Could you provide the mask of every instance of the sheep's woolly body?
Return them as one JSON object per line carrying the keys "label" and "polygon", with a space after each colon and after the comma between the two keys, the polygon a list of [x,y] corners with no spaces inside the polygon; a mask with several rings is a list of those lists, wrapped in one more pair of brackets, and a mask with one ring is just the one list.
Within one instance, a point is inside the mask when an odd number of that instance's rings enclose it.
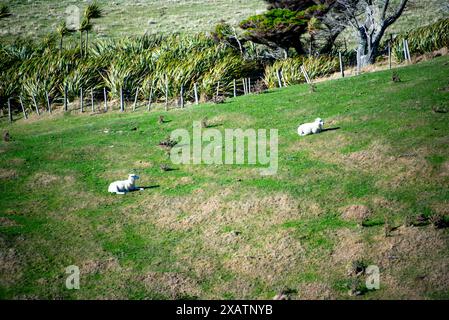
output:
{"label": "sheep's woolly body", "polygon": [[139,188],[135,186],[135,181],[140,178],[136,175],[130,174],[128,180],[114,182],[109,185],[108,192],[118,194],[124,194],[128,192],[139,190],[143,190],[143,188]]}
{"label": "sheep's woolly body", "polygon": [[323,129],[324,122],[322,119],[318,118],[312,123],[307,123],[303,124],[298,127],[298,133],[300,136],[304,136],[321,132]]}

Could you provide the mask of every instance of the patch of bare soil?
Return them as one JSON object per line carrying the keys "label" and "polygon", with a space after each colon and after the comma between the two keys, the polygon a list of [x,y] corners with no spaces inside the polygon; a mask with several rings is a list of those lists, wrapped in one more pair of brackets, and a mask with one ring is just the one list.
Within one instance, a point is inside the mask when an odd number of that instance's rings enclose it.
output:
{"label": "patch of bare soil", "polygon": [[17,172],[15,170],[11,169],[4,169],[0,168],[0,180],[8,180],[13,179],[17,177]]}
{"label": "patch of bare soil", "polygon": [[368,218],[372,215],[372,212],[367,206],[363,205],[352,205],[348,207],[347,207],[342,210],[343,211],[342,218],[345,220],[354,220],[360,223],[367,219]]}
{"label": "patch of bare soil", "polygon": [[167,296],[171,299],[180,299],[190,297],[196,297],[200,296],[201,291],[199,286],[196,281],[191,278],[179,273],[166,273],[150,272],[143,277],[142,280],[146,287],[147,288],[152,291]]}

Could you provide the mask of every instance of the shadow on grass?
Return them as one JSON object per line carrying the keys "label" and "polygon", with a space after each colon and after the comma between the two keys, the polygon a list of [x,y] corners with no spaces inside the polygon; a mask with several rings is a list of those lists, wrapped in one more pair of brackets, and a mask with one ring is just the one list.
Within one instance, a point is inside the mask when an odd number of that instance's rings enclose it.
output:
{"label": "shadow on grass", "polygon": [[209,124],[211,125],[207,125],[206,129],[210,128],[214,128],[219,127],[224,125],[222,124]]}
{"label": "shadow on grass", "polygon": [[330,128],[324,129],[320,132],[334,131],[339,130],[342,128],[340,127],[333,127],[335,128]]}
{"label": "shadow on grass", "polygon": [[[160,188],[160,185],[156,185],[152,186],[142,186],[138,187],[141,188],[145,190],[150,189]],[[137,191],[139,191],[138,189]]]}

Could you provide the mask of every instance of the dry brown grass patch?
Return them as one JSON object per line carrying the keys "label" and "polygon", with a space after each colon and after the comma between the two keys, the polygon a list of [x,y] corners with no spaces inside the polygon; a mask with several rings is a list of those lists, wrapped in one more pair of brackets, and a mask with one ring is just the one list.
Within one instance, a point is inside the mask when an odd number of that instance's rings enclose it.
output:
{"label": "dry brown grass patch", "polygon": [[80,267],[80,272],[83,274],[90,274],[101,273],[109,271],[117,271],[121,268],[120,267],[118,260],[115,258],[107,258],[109,259],[101,260],[88,260],[83,262]]}
{"label": "dry brown grass patch", "polygon": [[142,280],[146,287],[147,288],[152,291],[167,296],[171,299],[177,299],[189,297],[196,297],[200,296],[201,292],[200,288],[196,281],[193,279],[180,273],[166,273],[150,272],[143,277]]}
{"label": "dry brown grass patch", "polygon": [[371,209],[364,205],[351,205],[341,210],[343,211],[342,218],[345,220],[354,220],[360,223],[371,216],[373,214],[372,213]]}
{"label": "dry brown grass patch", "polygon": [[300,285],[298,289],[298,293],[297,295],[298,299],[305,300],[327,300],[331,299],[332,295],[333,295],[332,290],[328,284],[320,282],[312,282],[310,283],[305,283]]}
{"label": "dry brown grass patch", "polygon": [[0,286],[4,288],[12,285],[18,281],[21,277],[22,273],[22,264],[20,256],[16,249],[9,247],[4,239],[0,238]]}
{"label": "dry brown grass patch", "polygon": [[0,168],[0,180],[8,180],[13,179],[17,177],[17,173],[16,170],[10,169],[6,169]]}
{"label": "dry brown grass patch", "polygon": [[64,179],[65,178],[45,172],[39,172],[41,173],[36,173],[31,179],[29,182],[29,187],[33,188],[46,187],[44,188],[49,187],[55,184],[59,184],[63,183]]}
{"label": "dry brown grass patch", "polygon": [[363,259],[365,251],[365,246],[362,235],[360,230],[351,230],[346,228],[337,231],[335,235],[335,241],[336,245],[332,252],[331,259],[332,257],[332,263],[339,269],[346,272],[348,271],[353,261],[355,261]]}
{"label": "dry brown grass patch", "polygon": [[288,230],[282,230],[276,233],[261,237],[256,245],[248,243],[239,247],[229,259],[224,264],[225,267],[238,274],[253,278],[258,278],[262,279],[268,284],[273,284],[278,280],[282,279],[286,274],[300,272],[300,268],[305,262],[305,251],[299,241],[290,236]]}
{"label": "dry brown grass patch", "polygon": [[13,227],[18,226],[17,222],[6,217],[0,217],[0,226],[5,227]]}

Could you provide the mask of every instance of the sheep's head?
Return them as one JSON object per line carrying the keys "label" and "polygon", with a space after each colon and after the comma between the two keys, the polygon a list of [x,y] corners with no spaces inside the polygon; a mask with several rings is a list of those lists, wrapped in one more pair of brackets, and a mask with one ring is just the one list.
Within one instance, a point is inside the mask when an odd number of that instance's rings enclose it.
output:
{"label": "sheep's head", "polygon": [[324,121],[320,118],[317,118],[315,121],[316,125],[317,123],[321,129],[322,129],[324,125]]}
{"label": "sheep's head", "polygon": [[129,174],[129,180],[132,181],[138,180],[140,177],[135,174]]}

